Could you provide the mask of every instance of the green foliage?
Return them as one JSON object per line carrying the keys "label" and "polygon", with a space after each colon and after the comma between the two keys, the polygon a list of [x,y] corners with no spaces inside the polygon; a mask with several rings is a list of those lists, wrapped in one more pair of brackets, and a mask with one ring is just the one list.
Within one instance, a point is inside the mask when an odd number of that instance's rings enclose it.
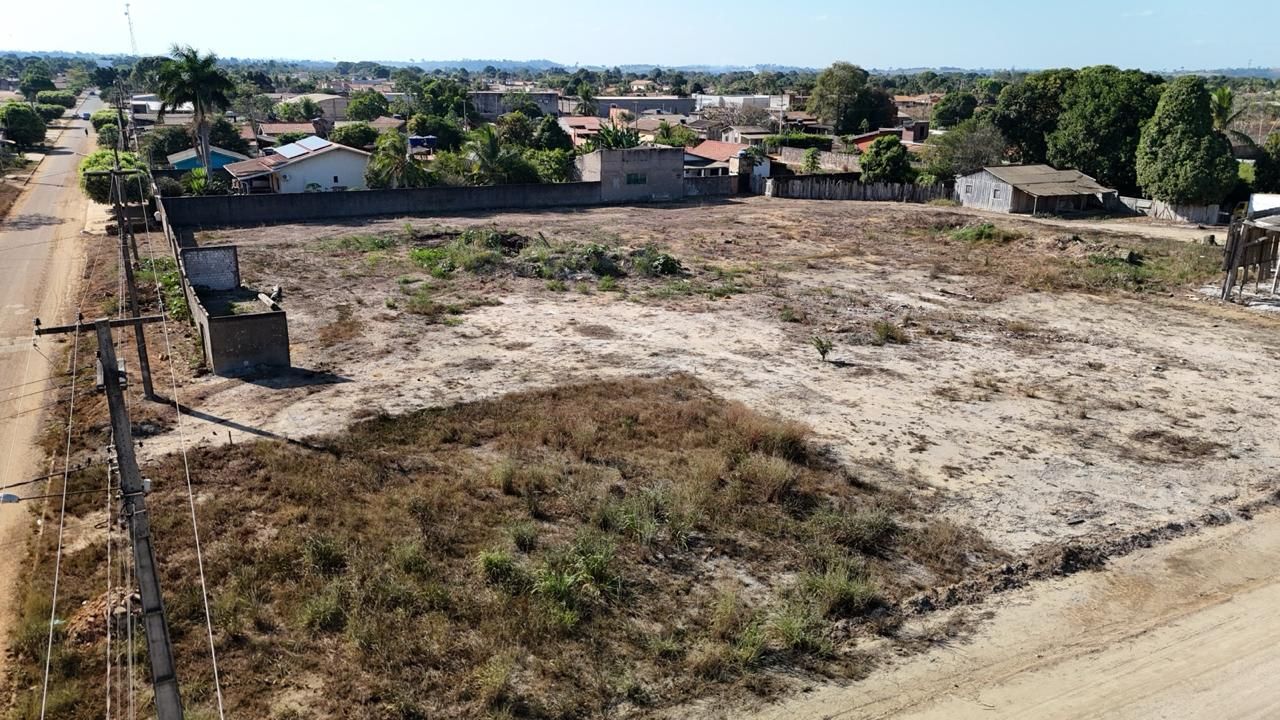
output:
{"label": "green foliage", "polygon": [[646,277],[672,276],[681,274],[684,270],[679,260],[673,256],[662,251],[654,245],[648,245],[633,255],[633,265],[637,273]]}
{"label": "green foliage", "polygon": [[973,173],[987,166],[1000,164],[1006,155],[1008,144],[998,128],[985,119],[971,118],[960,123],[944,134],[931,135],[926,144],[925,153],[928,165],[928,173],[940,179]]}
{"label": "green foliage", "polygon": [[638,131],[632,128],[611,123],[602,123],[597,134],[589,140],[587,150],[592,151],[599,149],[623,149],[636,147],[641,143]]}
{"label": "green foliage", "polygon": [[335,127],[329,134],[328,140],[345,146],[363,150],[372,145],[378,140],[379,135],[378,131],[366,122],[360,121]]}
{"label": "green foliage", "polygon": [[[98,150],[83,159],[79,166],[81,188],[90,199],[96,202],[105,204],[111,202],[111,179],[107,176],[87,176],[85,172],[103,172],[111,170],[114,166],[114,152],[107,150]],[[150,196],[149,183],[142,183],[142,195],[139,194],[139,184],[135,182],[123,182],[126,199],[131,202],[138,202]],[[119,152],[120,165],[121,169],[144,169],[145,165],[133,152]]]}
{"label": "green foliage", "polygon": [[576,171],[574,161],[574,155],[569,151],[563,149],[545,150],[528,149],[524,153],[525,160],[535,169],[540,182],[547,183],[561,183],[573,180]]}
{"label": "green foliage", "polygon": [[913,181],[913,173],[908,152],[897,136],[883,136],[874,140],[859,160],[862,170],[861,181],[868,183],[882,182],[891,183],[904,183]]}
{"label": "green foliage", "polygon": [[765,145],[771,148],[788,147],[802,149],[816,148],[823,151],[831,151],[833,146],[833,140],[831,136],[794,132],[786,132],[765,137]]}
{"label": "green foliage", "polygon": [[573,147],[572,139],[560,125],[555,116],[548,115],[541,118],[532,140],[533,147],[542,150],[561,150],[572,153]]}
{"label": "green foliage", "polygon": [[0,122],[6,129],[6,137],[21,147],[30,147],[43,142],[45,138],[46,128],[45,120],[27,104],[14,102],[0,104]]}
{"label": "green foliage", "polygon": [[346,111],[347,117],[352,120],[363,121],[369,121],[389,114],[389,104],[386,98],[382,93],[372,89],[367,89],[351,93]]}
{"label": "green foliage", "polygon": [[313,99],[306,97],[302,97],[278,103],[272,108],[272,115],[278,120],[285,122],[307,122],[325,115],[322,109]]}
{"label": "green foliage", "polygon": [[513,111],[505,114],[498,118],[496,125],[499,138],[505,145],[517,147],[528,147],[532,146],[535,130],[534,122],[530,117],[519,111]]}
{"label": "green foliage", "polygon": [[908,344],[910,337],[906,330],[900,326],[888,321],[875,321],[872,326],[872,331],[873,335],[872,340],[872,345],[882,346],[889,343],[902,344]]}
{"label": "green foliage", "polygon": [[1280,133],[1273,132],[1269,134],[1262,146],[1260,156],[1255,163],[1253,187],[1256,192],[1280,192]]}
{"label": "green foliage", "polygon": [[[249,142],[242,137],[239,129],[223,115],[216,115],[209,124],[209,145],[245,155],[250,153]],[[190,128],[186,128],[188,147],[193,147],[196,139],[191,133]]]}
{"label": "green foliage", "polygon": [[75,107],[77,100],[76,95],[68,91],[54,90],[43,90],[36,93],[36,102],[40,104],[55,104],[67,109]]}
{"label": "green foliage", "polygon": [[116,110],[111,108],[103,108],[93,112],[89,120],[96,131],[103,125],[109,123],[118,125],[118,114]]}
{"label": "green foliage", "polygon": [[850,550],[865,554],[878,554],[884,552],[900,530],[892,515],[884,510],[866,510],[846,513],[830,510],[817,513],[808,521],[817,540],[824,542],[834,542]]}
{"label": "green foliage", "polygon": [[951,231],[949,237],[953,240],[970,243],[1004,243],[1021,237],[1017,232],[998,227],[988,221],[974,225],[970,225]]}
{"label": "green foliage", "polygon": [[825,362],[830,352],[833,348],[833,343],[829,338],[822,336],[815,335],[811,337],[811,344],[819,354],[821,360]]}
{"label": "green foliage", "polygon": [[180,181],[170,177],[159,177],[154,180],[160,197],[179,197],[185,195],[185,190]]}
{"label": "green foliage", "polygon": [[36,101],[40,92],[56,90],[49,68],[42,62],[34,62],[28,64],[19,79],[19,90],[28,101]]}
{"label": "green foliage", "polygon": [[1238,171],[1229,140],[1215,128],[1210,96],[1201,77],[1185,76],[1174,80],[1164,92],[1150,121],[1144,126],[1138,147],[1136,164],[1137,178],[1143,189],[1150,197],[1170,203],[1218,204],[1236,184]]}
{"label": "green foliage", "polygon": [[1055,129],[1048,137],[1047,159],[1055,167],[1074,168],[1125,194],[1137,193],[1136,155],[1142,126],[1153,114],[1164,82],[1157,76],[1136,70],[1123,70],[1110,66],[1095,66],[1080,70],[1062,98],[1062,110]]}
{"label": "green foliage", "polygon": [[883,602],[877,585],[869,579],[864,566],[856,561],[837,557],[823,560],[821,569],[804,573],[799,579],[797,588],[801,596],[812,603],[822,616],[845,618],[858,616],[877,606]]}
{"label": "green foliage", "polygon": [[485,125],[473,132],[464,149],[464,164],[463,179],[467,184],[484,185],[523,183],[537,183],[540,178],[537,170],[523,155],[519,147],[504,144],[496,130],[491,126]]}
{"label": "green foliage", "polygon": [[882,89],[868,84],[868,73],[858,66],[845,62],[838,62],[818,73],[807,109],[826,122],[833,125],[838,135],[857,131],[862,128],[891,126],[896,116],[896,109],[890,96]]}
{"label": "green foliage", "polygon": [[1058,117],[1062,110],[1062,98],[1075,79],[1076,71],[1072,69],[1052,69],[1031,74],[1021,81],[1010,85],[1001,90],[995,107],[986,114],[1005,138],[1009,141],[1015,162],[1030,164],[1047,162],[1048,136],[1057,126]]}
{"label": "green foliage", "polygon": [[[140,136],[139,141],[141,155],[153,165],[159,166],[167,164],[169,155],[194,147],[193,139],[188,128],[181,126],[164,125],[155,128]],[[104,132],[99,128],[98,133]]]}
{"label": "green foliage", "polygon": [[820,170],[820,151],[815,147],[811,147],[804,152],[803,172],[811,174],[816,173]]}
{"label": "green foliage", "polygon": [[210,173],[200,166],[184,174],[180,180],[186,194],[194,196],[209,195],[224,195],[229,193],[229,188],[223,172],[217,171]]}
{"label": "green foliage", "polygon": [[277,147],[296,142],[314,134],[310,132],[287,131],[279,134],[275,136],[276,145]]}
{"label": "green foliage", "polygon": [[465,133],[455,120],[449,117],[444,117],[419,113],[412,116],[408,122],[408,130],[410,134],[422,136],[435,136],[437,140],[436,146],[437,150],[451,151],[460,148],[465,139]]}
{"label": "green foliage", "polygon": [[374,151],[366,168],[365,181],[370,188],[411,188],[426,187],[435,183],[435,177],[416,160],[408,156],[407,138],[399,132],[388,132],[377,137]]}
{"label": "green foliage", "polygon": [[110,149],[118,147],[120,136],[119,128],[114,123],[107,123],[97,130],[97,147],[105,149]]}
{"label": "green foliage", "polygon": [[48,123],[62,117],[67,109],[61,105],[55,104],[37,104],[34,109],[44,122]]}
{"label": "green foliage", "polygon": [[528,118],[536,119],[542,117],[543,113],[537,104],[527,92],[518,90],[505,93],[502,99],[502,107],[509,113],[519,113]]}
{"label": "green foliage", "polygon": [[654,143],[677,147],[687,147],[695,145],[700,141],[695,132],[682,124],[673,125],[664,120],[660,122],[654,137]]}
{"label": "green foliage", "polygon": [[934,106],[931,119],[933,126],[940,128],[950,128],[971,118],[978,105],[978,99],[973,93],[965,91],[949,92]]}

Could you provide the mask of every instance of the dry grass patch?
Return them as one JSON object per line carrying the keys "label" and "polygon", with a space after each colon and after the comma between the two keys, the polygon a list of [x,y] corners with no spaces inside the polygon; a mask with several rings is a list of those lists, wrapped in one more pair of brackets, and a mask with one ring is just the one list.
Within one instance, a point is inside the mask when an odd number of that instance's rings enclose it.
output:
{"label": "dry grass patch", "polygon": [[[287,687],[320,714],[337,716],[354,705],[381,717],[586,717],[675,704],[695,697],[776,686],[772,672],[798,669],[855,678],[867,667],[852,638],[877,631],[867,613],[885,614],[899,599],[1000,559],[977,535],[952,537],[949,555],[916,539],[938,533],[936,522],[901,493],[858,481],[811,443],[805,426],[770,418],[716,397],[688,376],[575,385],[366,421],[308,447],[270,440],[192,453],[219,654],[231,706],[244,716],[271,717],[272,699]],[[209,705],[207,656],[179,458],[146,470],[158,483],[151,499],[172,631],[190,708]],[[59,718],[100,717],[100,642],[58,643],[54,683],[76,693],[75,708]],[[69,557],[62,594],[71,610],[100,595],[104,580],[84,550]],[[35,686],[44,651],[18,637],[17,688]],[[312,691],[292,685],[301,676],[322,678]],[[32,622],[48,607],[33,607]]]}

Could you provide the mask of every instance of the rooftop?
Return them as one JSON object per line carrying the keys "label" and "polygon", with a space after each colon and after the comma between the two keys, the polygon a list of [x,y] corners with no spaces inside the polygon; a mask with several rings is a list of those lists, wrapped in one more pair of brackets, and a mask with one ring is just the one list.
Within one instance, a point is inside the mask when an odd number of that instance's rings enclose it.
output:
{"label": "rooftop", "polygon": [[368,155],[370,154],[364,151],[333,143],[314,135],[276,148],[274,153],[226,165],[224,169],[235,178],[246,179],[274,172],[288,165],[308,159],[332,151],[345,151]]}
{"label": "rooftop", "polygon": [[727,162],[730,158],[737,157],[741,152],[747,150],[749,145],[711,140],[707,140],[692,148],[686,148],[685,153],[721,162]]}
{"label": "rooftop", "polygon": [[1071,169],[1059,170],[1047,165],[1033,165],[992,166],[983,169],[1001,180],[1030,195],[1038,197],[1108,193],[1114,191],[1101,185],[1095,180],[1079,171]]}

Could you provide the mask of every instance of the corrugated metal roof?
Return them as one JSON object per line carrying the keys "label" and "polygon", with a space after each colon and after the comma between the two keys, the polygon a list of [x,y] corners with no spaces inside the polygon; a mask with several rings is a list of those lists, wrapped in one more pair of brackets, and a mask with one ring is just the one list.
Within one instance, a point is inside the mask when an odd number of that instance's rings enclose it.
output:
{"label": "corrugated metal roof", "polygon": [[983,169],[1001,180],[1030,195],[1041,197],[1072,195],[1094,195],[1114,191],[1101,185],[1097,181],[1077,170],[1060,170],[1042,164],[1041,165],[991,166]]}

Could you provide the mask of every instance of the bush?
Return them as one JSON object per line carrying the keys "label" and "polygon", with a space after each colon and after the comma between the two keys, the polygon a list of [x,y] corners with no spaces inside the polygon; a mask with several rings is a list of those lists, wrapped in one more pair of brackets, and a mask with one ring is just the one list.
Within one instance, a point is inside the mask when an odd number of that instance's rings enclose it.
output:
{"label": "bush", "polygon": [[184,195],[184,189],[181,183],[176,179],[169,177],[160,177],[155,179],[155,184],[161,198],[162,197],[179,197]]}
{"label": "bush", "polygon": [[355,122],[332,129],[327,139],[335,143],[358,149],[363,149],[374,144],[378,137],[378,131],[366,122]]}
{"label": "bush", "polygon": [[57,90],[44,90],[37,93],[36,98],[36,102],[40,104],[46,104],[57,105],[67,109],[75,107],[77,99],[75,94],[67,91]]}
{"label": "bush", "polygon": [[24,103],[11,102],[0,104],[0,123],[6,127],[6,137],[21,147],[29,147],[44,142],[46,130],[46,122],[36,111]]}
{"label": "bush", "polygon": [[35,108],[37,113],[46,123],[61,118],[66,111],[65,107],[55,104],[37,104]]}
{"label": "bush", "polygon": [[95,130],[100,129],[102,125],[109,123],[114,124],[118,124],[118,115],[116,110],[112,108],[102,108],[92,113],[90,121]]}
{"label": "bush", "polygon": [[801,576],[798,587],[801,594],[814,603],[816,608],[823,616],[844,618],[858,616],[882,603],[877,585],[866,577],[865,571],[857,563],[837,559],[828,563],[826,568],[817,572],[807,572]]}
{"label": "bush", "polygon": [[830,136],[793,132],[767,136],[765,140],[766,147],[788,147],[802,149],[815,148],[822,151],[831,151],[834,139]]}
{"label": "bush", "polygon": [[107,123],[97,130],[97,147],[104,149],[112,149],[118,147],[120,136],[120,132],[118,126],[113,123]]}
{"label": "bush", "polygon": [[339,586],[330,585],[321,593],[308,598],[302,609],[302,622],[305,627],[312,630],[324,632],[335,632],[343,629],[347,621],[347,615],[344,603],[344,594]]}
{"label": "bush", "polygon": [[851,550],[867,554],[882,552],[899,531],[898,525],[888,513],[882,510],[868,510],[851,513],[828,511],[817,514],[809,521],[816,537],[822,540],[829,540]]}
{"label": "bush", "polygon": [[[111,179],[105,175],[89,176],[84,173],[109,171],[114,167],[115,153],[108,150],[98,150],[83,159],[79,167],[81,188],[92,201],[105,204],[111,202]],[[123,182],[125,197],[129,202],[139,202],[149,197],[151,192],[149,183]],[[145,166],[135,154],[130,152],[119,152],[119,158],[121,169],[132,169],[145,170]]]}
{"label": "bush", "polygon": [[348,561],[346,551],[338,541],[328,536],[312,536],[307,538],[304,544],[304,559],[309,570],[324,575],[335,575],[346,569]]}
{"label": "bush", "polygon": [[890,342],[897,344],[907,344],[910,338],[905,329],[893,323],[886,321],[877,321],[872,325],[873,337],[873,344],[880,346]]}

